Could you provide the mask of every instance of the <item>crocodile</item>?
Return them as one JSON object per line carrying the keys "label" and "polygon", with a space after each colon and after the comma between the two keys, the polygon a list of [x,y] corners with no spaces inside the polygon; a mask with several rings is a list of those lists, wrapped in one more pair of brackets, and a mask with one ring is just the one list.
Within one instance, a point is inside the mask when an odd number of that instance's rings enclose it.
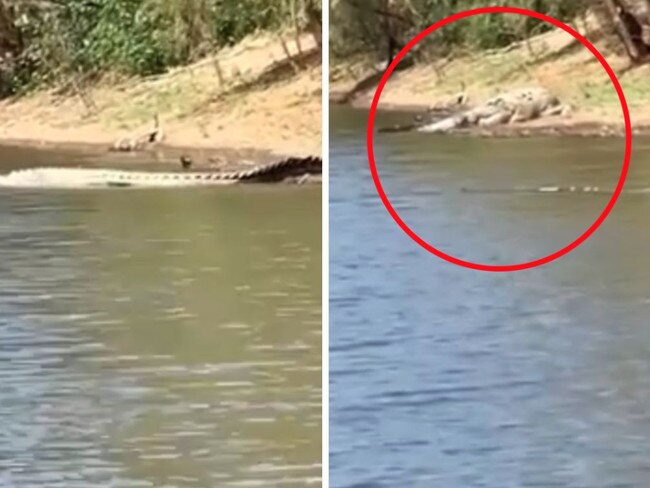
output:
{"label": "crocodile", "polygon": [[[516,89],[494,96],[478,106],[455,113],[453,111],[439,119],[430,121],[418,120],[410,125],[379,128],[379,132],[390,132],[415,131],[429,133],[448,133],[460,129],[466,129],[474,127],[486,129],[508,124],[514,124],[528,122],[536,119],[570,114],[571,107],[561,103],[558,98],[542,87],[530,87],[526,88]],[[459,106],[463,106],[467,95],[461,94],[457,99]]]}
{"label": "crocodile", "polygon": [[316,157],[292,158],[294,157],[256,166],[247,170],[224,172],[155,172],[92,168],[43,167],[15,170],[5,175],[0,175],[0,187],[29,188],[110,188],[141,187],[150,188],[163,187],[214,186],[253,182],[277,182],[289,180],[293,178],[301,182],[305,175],[317,175],[322,173],[322,158]]}

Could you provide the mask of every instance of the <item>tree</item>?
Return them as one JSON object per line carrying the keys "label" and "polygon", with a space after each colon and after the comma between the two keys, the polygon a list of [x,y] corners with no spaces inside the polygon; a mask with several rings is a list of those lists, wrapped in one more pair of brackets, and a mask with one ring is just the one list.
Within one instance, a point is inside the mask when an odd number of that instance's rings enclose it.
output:
{"label": "tree", "polygon": [[9,56],[14,57],[21,49],[22,45],[18,29],[16,28],[14,16],[10,8],[5,2],[4,0],[0,0],[0,62],[5,58]]}
{"label": "tree", "polygon": [[650,52],[650,3],[646,0],[604,0],[604,2],[616,31],[630,59],[634,63],[640,63],[646,61]]}

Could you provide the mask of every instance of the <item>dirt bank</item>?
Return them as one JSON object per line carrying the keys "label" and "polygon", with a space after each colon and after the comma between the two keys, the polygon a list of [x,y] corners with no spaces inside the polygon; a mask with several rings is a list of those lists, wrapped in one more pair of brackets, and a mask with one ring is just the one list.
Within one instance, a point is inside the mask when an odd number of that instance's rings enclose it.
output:
{"label": "dirt bank", "polygon": [[267,155],[315,155],[321,154],[321,64],[313,38],[306,35],[300,38],[301,57],[294,35],[285,37],[286,45],[296,62],[288,62],[282,44],[277,37],[258,35],[202,61],[155,77],[120,80],[105,80],[84,88],[83,93],[42,91],[0,102],[0,142],[53,146],[96,145],[107,148],[119,139],[137,136],[152,129],[154,116],[158,114],[164,137],[157,149],[193,151],[203,155],[208,152],[218,160],[221,152],[230,160],[234,149],[242,154]]}
{"label": "dirt bank", "polygon": [[[501,91],[527,86],[544,86],[573,108],[570,115],[523,123],[502,126],[489,130],[475,130],[466,132],[486,136],[524,136],[537,134],[618,136],[624,134],[624,124],[618,97],[607,75],[596,58],[569,35],[559,29],[530,39],[529,42],[490,52],[460,53],[453,58],[423,61],[410,68],[393,73],[382,93],[379,108],[386,110],[412,111],[418,113],[430,112],[436,106],[447,105],[462,92],[469,97],[469,104],[479,103]],[[646,88],[650,70],[647,65],[631,68],[625,55],[611,50],[598,31],[592,25],[589,36],[617,74],[625,92],[636,133],[650,134],[650,92]],[[340,63],[332,69],[330,100],[334,103],[344,102],[360,108],[369,108],[378,80],[373,68],[361,60]],[[362,83],[363,79],[375,81]]]}

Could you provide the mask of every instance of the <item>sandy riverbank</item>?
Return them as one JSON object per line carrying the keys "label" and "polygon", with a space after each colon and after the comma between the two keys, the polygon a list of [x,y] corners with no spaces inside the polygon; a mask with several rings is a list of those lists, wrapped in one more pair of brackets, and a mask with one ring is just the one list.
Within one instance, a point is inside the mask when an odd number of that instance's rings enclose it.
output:
{"label": "sandy riverbank", "polygon": [[[85,101],[75,93],[58,93],[54,90],[36,92],[0,102],[0,142],[43,147],[86,147],[105,150],[120,138],[137,136],[152,129],[154,116],[158,114],[165,139],[156,147],[148,147],[147,151],[163,150],[171,154],[183,151],[205,156],[198,164],[207,164],[207,158],[229,160],[237,154],[247,154],[255,160],[285,155],[319,155],[321,151],[321,63],[312,37],[307,35],[300,38],[300,48],[304,54],[295,65],[281,62],[287,58],[277,37],[258,35],[190,66],[175,69],[163,75],[142,79],[104,80],[85,88]],[[295,37],[288,35],[285,40],[290,53],[298,58],[299,51]]]}
{"label": "sandy riverbank", "polygon": [[[529,122],[501,126],[487,130],[483,129],[471,130],[463,133],[500,137],[542,135],[624,136],[624,122],[617,94],[607,74],[595,57],[564,31],[556,30],[533,38],[527,43],[495,51],[467,53],[448,59],[423,61],[410,68],[394,72],[383,90],[379,105],[380,109],[426,113],[434,107],[447,104],[459,94],[463,85],[470,105],[478,104],[501,91],[526,86],[544,86],[559,97],[562,102],[572,105],[572,113],[568,116],[547,118]],[[616,73],[624,90],[631,113],[633,129],[636,134],[650,134],[650,92],[646,88],[650,70],[648,65],[631,68],[625,54],[612,51],[596,30],[591,29],[589,34],[596,46]],[[378,77],[358,90],[360,80],[372,77],[374,69],[361,60],[340,63],[332,68],[330,98],[332,103],[347,103],[360,108],[369,108],[376,88]]]}

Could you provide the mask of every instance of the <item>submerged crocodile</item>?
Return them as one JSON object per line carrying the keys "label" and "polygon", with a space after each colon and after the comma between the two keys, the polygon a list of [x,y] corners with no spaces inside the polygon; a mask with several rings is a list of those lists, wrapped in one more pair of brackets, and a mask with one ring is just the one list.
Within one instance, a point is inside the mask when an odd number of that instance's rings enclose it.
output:
{"label": "submerged crocodile", "polygon": [[[476,194],[480,195],[499,194],[547,194],[551,195],[558,194],[574,194],[581,195],[585,194],[608,195],[615,193],[615,189],[611,188],[604,188],[597,186],[564,186],[547,185],[543,186],[531,186],[527,187],[523,186],[494,188],[484,187],[471,188],[463,187],[456,189],[434,189],[426,191],[428,195],[440,195],[458,192],[465,194]],[[641,186],[637,187],[627,187],[620,193],[631,194],[650,194],[650,186]]]}
{"label": "submerged crocodile", "polygon": [[92,188],[125,187],[168,187],[230,185],[245,182],[276,182],[322,173],[322,160],[318,157],[308,157],[304,158],[289,158],[257,166],[247,170],[227,172],[151,172],[107,169],[47,167],[16,170],[4,175],[0,175],[0,187],[33,188]]}

